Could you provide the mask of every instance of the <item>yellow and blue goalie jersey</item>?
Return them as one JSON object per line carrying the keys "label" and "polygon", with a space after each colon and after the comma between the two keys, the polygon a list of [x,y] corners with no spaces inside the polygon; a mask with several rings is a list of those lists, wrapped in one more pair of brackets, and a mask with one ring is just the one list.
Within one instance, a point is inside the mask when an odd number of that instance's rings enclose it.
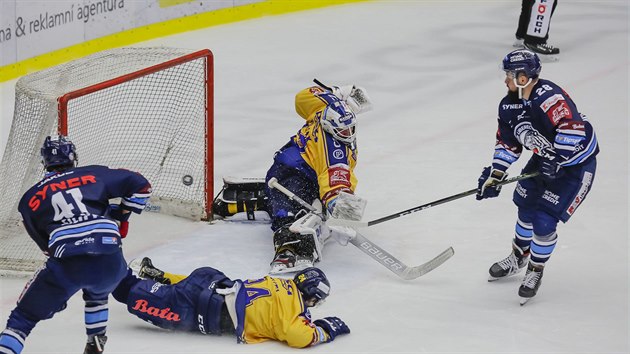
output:
{"label": "yellow and blue goalie jersey", "polygon": [[[353,171],[356,165],[357,151],[355,144],[347,145],[339,142],[323,130],[320,120],[327,105],[340,100],[330,92],[318,87],[311,87],[296,93],[295,107],[298,114],[306,120],[305,124],[292,139],[293,144],[297,147],[301,158],[312,171],[306,171],[319,184],[319,197],[325,205],[342,190],[353,193],[356,188],[357,180]],[[302,168],[298,162],[294,165],[298,169]]]}
{"label": "yellow and blue goalie jersey", "polygon": [[237,332],[240,341],[246,343],[257,343],[269,340],[285,341],[290,347],[302,348],[328,341],[328,337],[326,333],[310,322],[310,313],[303,303],[302,297],[293,280],[276,278],[265,276],[264,278],[244,281],[238,293],[236,301],[236,310],[239,316]]}

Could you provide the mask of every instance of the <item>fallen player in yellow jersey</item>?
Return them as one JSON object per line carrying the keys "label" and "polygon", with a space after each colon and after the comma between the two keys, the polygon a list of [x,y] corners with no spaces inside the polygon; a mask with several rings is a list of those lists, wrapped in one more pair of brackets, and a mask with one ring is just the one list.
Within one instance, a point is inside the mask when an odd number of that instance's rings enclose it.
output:
{"label": "fallen player in yellow jersey", "polygon": [[127,305],[129,312],[146,321],[161,328],[183,331],[198,331],[204,334],[234,333],[239,343],[257,343],[269,340],[283,341],[292,347],[302,348],[332,341],[336,336],[351,333],[349,328],[339,317],[326,317],[312,322],[309,308],[320,305],[330,294],[330,284],[324,273],[320,269],[313,267],[301,271],[292,279],[283,279],[266,276],[259,279],[231,280],[220,271],[210,267],[198,268],[187,276],[164,272],[153,266],[150,258],[144,258],[141,262],[135,261],[129,265],[139,276],[134,275],[130,268],[127,276],[113,293],[115,299]]}

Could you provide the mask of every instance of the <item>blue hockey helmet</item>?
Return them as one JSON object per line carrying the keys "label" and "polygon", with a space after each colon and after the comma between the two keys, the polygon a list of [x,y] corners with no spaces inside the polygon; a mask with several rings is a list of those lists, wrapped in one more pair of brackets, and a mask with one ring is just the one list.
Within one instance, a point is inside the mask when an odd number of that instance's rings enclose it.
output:
{"label": "blue hockey helmet", "polygon": [[75,145],[64,136],[60,135],[54,139],[49,136],[47,136],[40,151],[42,159],[42,163],[47,171],[51,171],[57,169],[62,169],[74,167],[78,160]]}
{"label": "blue hockey helmet", "polygon": [[306,306],[315,306],[321,304],[329,296],[330,290],[330,284],[323,271],[315,267],[309,267],[296,274],[293,280],[299,290],[302,294],[305,303],[311,302]]}
{"label": "blue hockey helmet", "polygon": [[519,49],[511,52],[506,55],[503,60],[502,63],[503,70],[514,78],[518,77],[518,74],[523,73],[530,79],[535,79],[539,76],[542,67],[540,59],[534,52],[523,49]]}
{"label": "blue hockey helmet", "polygon": [[328,104],[324,110],[323,115],[320,121],[324,130],[333,135],[334,138],[339,141],[348,144],[352,144],[355,142],[356,116],[349,107],[345,101],[336,101],[335,102]]}

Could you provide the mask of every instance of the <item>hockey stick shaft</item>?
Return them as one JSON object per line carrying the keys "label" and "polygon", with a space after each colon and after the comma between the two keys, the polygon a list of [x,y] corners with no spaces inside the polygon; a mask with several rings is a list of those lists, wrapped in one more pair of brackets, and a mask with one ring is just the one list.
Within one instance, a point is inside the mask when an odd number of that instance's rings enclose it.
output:
{"label": "hockey stick shaft", "polygon": [[278,190],[284,194],[290,199],[295,201],[307,209],[312,212],[317,212],[316,208],[302,199],[294,193],[283,186],[278,182],[277,178],[274,177],[269,180],[268,185],[270,188]]}
{"label": "hockey stick shaft", "polygon": [[[409,267],[388,252],[378,246],[361,234],[353,230],[355,234],[353,238],[349,242],[376,261],[403,279],[408,280],[412,280],[425,274],[436,268],[450,258],[454,253],[454,249],[450,247],[439,255],[427,262],[419,266],[413,267]],[[303,207],[312,212],[317,212],[316,208],[309,204],[279,183],[275,177],[268,182],[269,187],[277,189],[291,199],[301,204]]]}
{"label": "hockey stick shaft", "polygon": [[[331,225],[337,225],[355,227],[367,227],[375,225],[394,219],[413,213],[421,211],[439,205],[469,196],[477,193],[478,189],[477,188],[466,191],[412,208],[386,216],[366,222],[361,222],[331,219]],[[525,179],[537,176],[540,172],[534,172],[519,175],[502,181],[491,186],[497,187],[505,185]]]}
{"label": "hockey stick shaft", "polygon": [[332,92],[333,90],[332,88],[324,84],[316,78],[314,78],[313,81],[315,83],[319,86]]}

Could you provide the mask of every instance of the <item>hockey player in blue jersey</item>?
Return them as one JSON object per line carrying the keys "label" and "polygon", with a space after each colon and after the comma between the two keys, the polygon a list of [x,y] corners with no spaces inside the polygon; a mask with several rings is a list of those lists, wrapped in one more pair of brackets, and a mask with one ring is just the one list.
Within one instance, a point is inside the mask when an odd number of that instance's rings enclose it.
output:
{"label": "hockey player in blue jersey", "polygon": [[[151,193],[151,184],[141,175],[131,171],[94,165],[77,167],[77,155],[74,144],[62,136],[54,138],[47,137],[41,149],[42,162],[46,170],[45,177],[23,194],[18,206],[26,231],[48,258],[44,265],[27,284],[8,320],[6,328],[0,335],[0,353],[18,354],[22,351],[26,338],[39,321],[51,318],[56,313],[63,310],[71,296],[81,289],[85,305],[85,323],[87,338],[84,354],[102,353],[107,338],[105,334],[108,318],[108,296],[126,275],[127,267],[122,252],[121,237],[125,236],[125,228],[118,225],[126,224],[131,212],[141,213]],[[110,206],[109,201],[113,198],[122,198],[120,204]]]}
{"label": "hockey player in blue jersey", "polygon": [[522,305],[535,296],[541,284],[544,267],[555,248],[558,236],[556,229],[559,221],[566,223],[588,195],[594,180],[596,169],[596,156],[599,151],[597,140],[592,125],[578,110],[574,102],[564,90],[553,82],[540,78],[541,64],[537,54],[527,50],[517,50],[508,54],[503,60],[503,69],[507,75],[505,81],[509,93],[500,101],[496,143],[492,165],[485,168],[478,181],[477,200],[499,196],[500,188],[491,185],[507,177],[507,170],[520,156],[524,147],[534,153],[521,173],[540,172],[536,177],[519,181],[512,198],[518,209],[517,220],[512,245],[512,253],[506,258],[493,264],[489,270],[491,281],[514,275],[527,266],[526,274],[519,289]]}
{"label": "hockey player in blue jersey", "polygon": [[[297,93],[295,99],[296,112],[306,121],[302,128],[275,154],[273,164],[267,172],[266,181],[276,178],[280,184],[308,203],[312,203],[318,209],[332,214],[336,217],[357,220],[361,218],[366,201],[354,195],[357,179],[353,171],[357,161],[356,128],[357,119],[355,115],[371,109],[371,102],[364,89],[351,85],[329,88],[322,85],[309,87]],[[330,235],[329,230],[323,229],[321,216],[315,213],[306,213],[300,204],[292,200],[276,189],[268,188],[266,192],[269,198],[275,255],[271,265],[270,274],[275,274],[298,271],[311,266],[321,258],[323,244]],[[341,243],[347,244],[347,236],[342,233],[333,233]]]}

